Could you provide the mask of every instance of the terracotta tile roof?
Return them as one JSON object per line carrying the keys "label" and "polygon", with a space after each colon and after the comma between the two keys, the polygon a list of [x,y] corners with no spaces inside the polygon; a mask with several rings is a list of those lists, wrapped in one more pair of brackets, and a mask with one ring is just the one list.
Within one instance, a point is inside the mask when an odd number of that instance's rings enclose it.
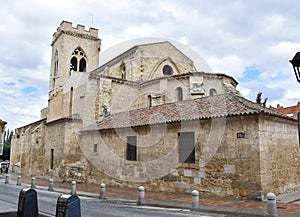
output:
{"label": "terracotta tile roof", "polygon": [[300,112],[300,102],[298,102],[297,105],[293,106],[285,107],[280,107],[278,104],[277,108],[272,108],[273,110],[277,110],[279,112],[287,115],[292,116],[295,118],[297,118],[297,113]]}
{"label": "terracotta tile roof", "polygon": [[117,113],[112,115],[97,122],[96,126],[91,127],[82,131],[112,129],[136,126],[143,126],[147,125],[177,122],[194,120],[209,119],[213,118],[235,116],[255,114],[263,113],[284,118],[293,119],[289,117],[271,109],[263,107],[242,97],[231,93],[232,94],[224,94],[211,97],[206,97],[174,103],[166,104],[152,107],[144,108]]}

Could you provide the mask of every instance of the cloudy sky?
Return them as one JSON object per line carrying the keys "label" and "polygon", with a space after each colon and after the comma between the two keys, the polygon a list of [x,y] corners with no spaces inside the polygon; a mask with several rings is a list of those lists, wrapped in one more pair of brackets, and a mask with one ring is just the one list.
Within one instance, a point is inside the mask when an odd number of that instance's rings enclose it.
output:
{"label": "cloudy sky", "polygon": [[92,26],[100,29],[99,35],[102,40],[102,51],[122,41],[142,37],[162,37],[178,41],[187,45],[199,53],[209,64],[215,72],[231,75],[239,82],[238,88],[245,97],[254,101],[258,92],[263,92],[263,98],[268,97],[268,105],[275,106],[279,104],[286,106],[295,105],[300,99],[300,84],[296,82],[289,60],[300,50],[300,10],[299,1],[295,0],[280,1],[276,0],[254,1],[248,0],[232,1],[212,0],[208,1],[200,0],[111,0],[53,0],[49,1],[31,0],[10,0],[0,6],[0,39],[1,47],[0,70],[0,118],[9,122],[7,127],[11,129],[22,126],[39,119],[40,110],[47,106],[51,47],[52,35],[63,19],[72,22],[74,26],[82,23],[87,29]]}

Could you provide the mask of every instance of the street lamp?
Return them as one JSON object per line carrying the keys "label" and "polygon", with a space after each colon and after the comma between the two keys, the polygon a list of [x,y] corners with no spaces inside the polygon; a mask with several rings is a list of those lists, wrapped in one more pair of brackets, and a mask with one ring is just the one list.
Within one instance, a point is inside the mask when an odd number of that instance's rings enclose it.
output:
{"label": "street lamp", "polygon": [[[293,67],[297,81],[300,83],[300,68],[299,70],[300,66],[300,52],[297,52],[292,60],[290,60],[290,62],[293,66]],[[299,148],[300,146],[300,110],[297,114],[298,126],[298,134]]]}
{"label": "street lamp", "polygon": [[291,61],[290,59],[290,63],[294,66],[293,67],[297,81],[300,83],[300,52],[297,52],[293,59]]}

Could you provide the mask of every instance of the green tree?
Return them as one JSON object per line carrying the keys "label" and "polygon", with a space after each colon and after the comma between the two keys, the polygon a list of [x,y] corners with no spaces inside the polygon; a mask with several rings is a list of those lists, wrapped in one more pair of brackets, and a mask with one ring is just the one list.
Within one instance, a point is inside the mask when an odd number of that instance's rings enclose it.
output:
{"label": "green tree", "polygon": [[263,102],[262,101],[262,92],[259,92],[257,95],[256,99],[256,103],[264,107],[266,107],[266,105],[268,98],[265,98]]}
{"label": "green tree", "polygon": [[4,138],[3,149],[2,160],[9,160],[10,158],[10,152],[11,142],[13,135],[14,132],[9,130],[9,129],[4,132]]}

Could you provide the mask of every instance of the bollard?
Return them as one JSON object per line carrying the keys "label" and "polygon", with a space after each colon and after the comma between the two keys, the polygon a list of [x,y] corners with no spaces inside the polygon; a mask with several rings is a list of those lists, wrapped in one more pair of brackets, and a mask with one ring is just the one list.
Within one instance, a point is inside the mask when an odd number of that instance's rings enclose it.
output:
{"label": "bollard", "polygon": [[58,198],[56,208],[56,217],[81,217],[80,200],[78,196],[74,195],[62,195]]}
{"label": "bollard", "polygon": [[48,191],[54,191],[54,183],[53,179],[49,179],[49,186]]}
{"label": "bollard", "polygon": [[76,195],[76,181],[72,181],[71,186],[71,195]]}
{"label": "bollard", "polygon": [[105,184],[103,183],[101,183],[100,188],[100,194],[99,198],[102,199],[106,199],[105,192]]}
{"label": "bollard", "polygon": [[138,198],[137,205],[144,205],[145,203],[145,188],[142,186],[141,185],[138,189]]}
{"label": "bollard", "polygon": [[266,195],[267,199],[267,213],[266,217],[278,217],[277,210],[276,200],[276,196],[275,194],[270,192]]}
{"label": "bollard", "polygon": [[31,188],[36,188],[35,179],[35,177],[32,177],[31,180]]}
{"label": "bollard", "polygon": [[20,191],[19,196],[18,206],[17,215],[19,217],[38,217],[38,206],[37,193],[34,189],[30,188],[25,188]]}
{"label": "bollard", "polygon": [[20,186],[21,186],[21,177],[20,174],[17,178],[17,184],[15,185]]}
{"label": "bollard", "polygon": [[9,184],[9,175],[5,175],[5,184]]}
{"label": "bollard", "polygon": [[198,209],[199,207],[199,192],[197,190],[193,190],[191,194],[192,194],[192,208],[194,209]]}

